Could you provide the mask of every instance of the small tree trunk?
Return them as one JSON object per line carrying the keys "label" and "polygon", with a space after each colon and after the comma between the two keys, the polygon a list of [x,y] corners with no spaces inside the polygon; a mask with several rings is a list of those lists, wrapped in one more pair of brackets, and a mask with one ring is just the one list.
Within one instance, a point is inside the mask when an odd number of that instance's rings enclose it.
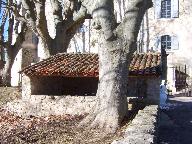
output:
{"label": "small tree trunk", "polygon": [[2,72],[2,85],[5,86],[11,86],[11,69],[13,64],[13,60],[10,58],[7,59]]}

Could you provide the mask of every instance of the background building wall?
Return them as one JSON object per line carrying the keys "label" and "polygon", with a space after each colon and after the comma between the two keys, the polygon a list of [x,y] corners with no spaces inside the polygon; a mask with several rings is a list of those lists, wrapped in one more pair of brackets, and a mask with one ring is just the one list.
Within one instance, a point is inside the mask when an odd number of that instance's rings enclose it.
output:
{"label": "background building wall", "polygon": [[[158,39],[163,35],[168,35],[176,37],[178,42],[178,49],[176,49],[168,50],[166,51],[168,55],[167,63],[168,67],[167,80],[168,78],[169,87],[173,88],[174,89],[175,78],[174,73],[174,67],[179,66],[184,67],[186,64],[187,68],[187,72],[191,77],[192,75],[192,41],[191,43],[192,35],[192,21],[191,16],[192,18],[192,13],[190,12],[192,9],[192,4],[190,0],[179,0],[179,14],[178,18],[158,18],[157,19],[155,3],[159,0],[154,0],[154,7],[150,8],[146,14],[145,15],[143,22],[143,29],[141,25],[141,28],[140,33],[138,39],[141,39],[142,35],[143,37],[143,45],[142,52],[153,51],[161,51],[160,48],[160,43],[158,43]],[[171,0],[172,3],[175,0]],[[143,34],[141,33],[144,32]]]}

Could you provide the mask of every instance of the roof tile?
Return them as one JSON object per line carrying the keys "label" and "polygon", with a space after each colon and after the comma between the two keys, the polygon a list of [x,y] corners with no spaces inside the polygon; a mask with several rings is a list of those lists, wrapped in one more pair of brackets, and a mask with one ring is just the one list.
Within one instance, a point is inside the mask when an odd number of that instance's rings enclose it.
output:
{"label": "roof tile", "polygon": [[[82,53],[84,54],[76,53],[77,54],[71,53],[59,53],[49,58],[27,67],[23,69],[20,73],[24,73],[29,76],[55,76],[76,77],[98,77],[99,73],[98,67],[99,67],[98,59],[98,54],[92,54]],[[160,53],[144,53],[140,54],[134,54],[132,60],[130,64],[129,70],[130,75],[134,76],[134,75],[138,76],[139,75],[160,75],[160,65],[161,57]]]}

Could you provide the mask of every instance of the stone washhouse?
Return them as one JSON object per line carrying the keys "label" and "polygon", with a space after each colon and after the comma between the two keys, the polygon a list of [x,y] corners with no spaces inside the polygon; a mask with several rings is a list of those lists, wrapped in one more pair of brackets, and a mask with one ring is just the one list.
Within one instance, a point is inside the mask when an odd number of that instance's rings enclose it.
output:
{"label": "stone washhouse", "polygon": [[[31,96],[45,95],[48,96],[58,96],[69,95],[74,97],[77,96],[95,96],[97,91],[98,79],[99,74],[98,67],[98,54],[63,53],[59,53],[49,58],[32,65],[25,68],[20,72],[22,75],[22,98],[29,101]],[[143,53],[139,54],[134,54],[129,68],[130,72],[128,78],[128,97],[139,97],[146,98],[153,101],[158,104],[159,100],[159,87],[161,80],[161,57],[160,53]]]}

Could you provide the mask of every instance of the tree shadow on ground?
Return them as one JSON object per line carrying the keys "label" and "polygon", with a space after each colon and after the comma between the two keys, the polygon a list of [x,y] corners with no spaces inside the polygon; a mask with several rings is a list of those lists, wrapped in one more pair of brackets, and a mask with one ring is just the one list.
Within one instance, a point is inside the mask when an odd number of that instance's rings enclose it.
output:
{"label": "tree shadow on ground", "polygon": [[190,144],[192,141],[192,98],[186,97],[182,99],[176,98],[175,99],[172,95],[171,99],[167,100],[171,107],[169,108],[171,109],[161,110],[160,115],[159,135],[159,139],[158,143],[161,144]]}

